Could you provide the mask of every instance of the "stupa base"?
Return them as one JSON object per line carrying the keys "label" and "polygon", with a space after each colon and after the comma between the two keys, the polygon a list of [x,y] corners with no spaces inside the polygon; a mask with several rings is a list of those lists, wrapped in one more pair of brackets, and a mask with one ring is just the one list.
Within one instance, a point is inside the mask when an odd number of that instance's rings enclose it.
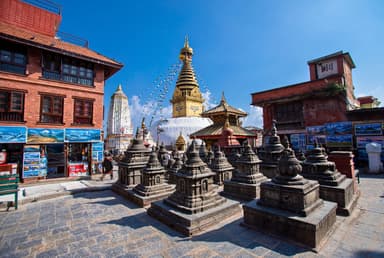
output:
{"label": "stupa base", "polygon": [[345,216],[349,216],[351,214],[357,203],[360,192],[354,193],[354,185],[352,179],[346,178],[342,183],[337,186],[332,186],[320,185],[320,197],[321,199],[337,203],[337,215]]}
{"label": "stupa base", "polygon": [[260,183],[256,184],[250,184],[242,183],[234,181],[225,181],[224,184],[224,190],[220,194],[226,196],[241,200],[249,201],[260,197]]}
{"label": "stupa base", "polygon": [[315,251],[324,243],[336,220],[336,212],[337,204],[332,202],[324,201],[323,205],[322,205],[305,217],[299,216],[292,212],[276,208],[260,205],[255,200],[243,205],[244,215],[244,220],[243,225],[252,228],[280,236],[299,243],[311,248]]}
{"label": "stupa base", "polygon": [[232,200],[228,200],[220,205],[203,212],[194,214],[186,214],[176,210],[175,208],[167,204],[162,201],[154,202],[148,210],[148,214],[153,217],[179,232],[187,236],[192,236],[208,230],[211,227],[231,217],[241,213],[241,208],[240,203]]}

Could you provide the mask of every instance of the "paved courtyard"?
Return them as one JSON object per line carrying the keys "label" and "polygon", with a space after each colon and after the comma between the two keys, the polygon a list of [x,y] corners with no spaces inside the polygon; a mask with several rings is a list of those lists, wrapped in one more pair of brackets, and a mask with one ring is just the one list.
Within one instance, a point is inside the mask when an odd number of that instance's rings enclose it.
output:
{"label": "paved courtyard", "polygon": [[54,199],[21,205],[18,211],[0,212],[0,257],[284,257],[288,256],[305,257],[384,257],[384,175],[362,176],[360,185],[362,193],[356,211],[348,218],[338,216],[334,232],[317,254],[304,248],[275,237],[258,232],[241,226],[242,216],[236,217],[218,224],[216,228],[193,238],[187,238],[174,231],[146,214],[146,210],[138,207],[111,191],[86,192]]}

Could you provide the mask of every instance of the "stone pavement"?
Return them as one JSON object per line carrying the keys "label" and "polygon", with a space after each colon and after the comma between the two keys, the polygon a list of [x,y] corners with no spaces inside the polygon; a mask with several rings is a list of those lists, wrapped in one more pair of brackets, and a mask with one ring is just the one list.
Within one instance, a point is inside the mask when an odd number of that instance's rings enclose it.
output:
{"label": "stone pavement", "polygon": [[[20,205],[16,212],[11,208],[10,212],[0,211],[0,257],[384,257],[384,174],[379,175],[361,175],[361,181],[360,185],[362,193],[357,208],[350,217],[338,217],[333,233],[317,254],[302,247],[273,236],[268,235],[240,226],[243,217],[239,216],[219,223],[216,227],[205,233],[191,238],[184,237],[146,214],[146,210],[138,207],[109,190],[88,192],[84,189],[78,193]],[[91,184],[108,185],[103,182],[92,182]]]}

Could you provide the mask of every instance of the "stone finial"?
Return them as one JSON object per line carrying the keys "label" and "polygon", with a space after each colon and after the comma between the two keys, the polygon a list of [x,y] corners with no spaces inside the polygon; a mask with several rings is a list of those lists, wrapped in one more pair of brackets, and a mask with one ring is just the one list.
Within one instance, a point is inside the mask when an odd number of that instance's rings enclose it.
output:
{"label": "stone finial", "polygon": [[287,144],[287,148],[285,148],[279,161],[278,166],[278,176],[272,179],[274,183],[290,185],[303,184],[307,183],[307,179],[306,181],[299,173],[301,173],[302,169],[301,163],[296,157],[293,150],[290,148],[289,141]]}

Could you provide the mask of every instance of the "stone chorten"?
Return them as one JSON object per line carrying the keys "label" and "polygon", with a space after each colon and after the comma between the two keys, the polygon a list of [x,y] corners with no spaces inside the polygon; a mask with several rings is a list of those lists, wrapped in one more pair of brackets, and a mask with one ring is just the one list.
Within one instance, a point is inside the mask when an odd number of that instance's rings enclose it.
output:
{"label": "stone chorten", "polygon": [[214,178],[214,183],[218,185],[223,185],[225,180],[230,180],[232,177],[232,173],[234,169],[234,167],[230,164],[225,156],[225,154],[221,151],[219,147],[218,147],[214,153],[214,157],[211,163],[210,167],[212,171],[216,174]]}
{"label": "stone chorten", "polygon": [[119,163],[119,168],[118,173],[119,175],[118,184],[123,187],[128,188],[132,188],[136,185],[141,183],[142,171],[145,168],[149,158],[150,152],[147,147],[144,146],[143,139],[137,135],[135,139],[133,139],[132,143],[128,149],[127,149],[123,158]]}
{"label": "stone chorten", "polygon": [[230,181],[224,181],[224,190],[223,194],[231,196],[240,199],[247,200],[251,200],[259,197],[261,183],[269,179],[261,173],[259,168],[261,161],[256,154],[252,149],[247,141],[244,151],[240,157],[236,162],[236,168]]}
{"label": "stone chorten", "polygon": [[261,184],[260,199],[248,203],[243,206],[244,214],[244,224],[251,227],[289,238],[308,246],[312,248],[318,248],[336,220],[336,204],[332,202],[324,201],[319,198],[319,185],[317,181],[308,180],[299,175],[302,169],[300,162],[296,158],[292,149],[288,146],[283,152],[278,165],[278,175],[270,181],[265,182]]}
{"label": "stone chorten", "polygon": [[220,196],[217,191],[218,186],[213,183],[213,178],[215,174],[208,167],[200,158],[198,150],[196,148],[196,141],[193,141],[187,152],[188,159],[176,175],[176,191],[166,199],[162,201],[154,202],[148,210],[148,214],[156,218],[186,235],[190,236],[200,232],[239,212],[239,203]]}
{"label": "stone chorten", "polygon": [[357,202],[358,194],[354,194],[354,189],[353,180],[348,178],[344,175],[337,171],[335,163],[327,160],[327,157],[324,149],[317,145],[314,149],[308,152],[306,160],[302,164],[303,169],[302,174],[305,178],[318,181],[320,185],[320,198],[329,201],[336,202],[338,205],[337,210],[337,214],[346,216],[350,215]]}
{"label": "stone chorten", "polygon": [[165,198],[169,196],[175,189],[175,185],[170,185],[164,182],[164,176],[165,170],[160,163],[157,156],[157,152],[153,149],[148,162],[146,166],[142,172],[142,182],[134,187],[132,191],[128,191],[129,199],[131,200],[140,206],[143,207],[150,205],[152,201],[157,201]]}
{"label": "stone chorten", "polygon": [[280,138],[277,134],[276,121],[273,122],[273,127],[271,133],[267,142],[260,151],[259,153],[260,157],[263,161],[260,166],[261,173],[263,173],[266,177],[270,178],[274,178],[277,174],[277,171],[278,163],[284,149],[284,146],[280,143]]}
{"label": "stone chorten", "polygon": [[183,163],[182,159],[181,154],[176,154],[174,158],[175,160],[175,161],[171,167],[168,171],[168,183],[171,184],[176,184],[176,175],[179,170],[183,167]]}

